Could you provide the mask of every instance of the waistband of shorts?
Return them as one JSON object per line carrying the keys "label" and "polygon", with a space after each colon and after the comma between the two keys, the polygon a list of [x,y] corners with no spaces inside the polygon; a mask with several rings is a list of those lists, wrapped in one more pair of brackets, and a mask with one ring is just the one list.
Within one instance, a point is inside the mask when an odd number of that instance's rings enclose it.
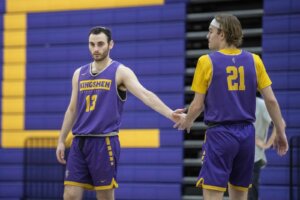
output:
{"label": "waistband of shorts", "polygon": [[252,122],[246,121],[235,121],[229,122],[231,121],[227,121],[225,122],[208,122],[206,123],[208,127],[209,128],[210,128],[218,126],[234,125],[247,125],[252,124]]}
{"label": "waistband of shorts", "polygon": [[78,134],[74,133],[73,135],[76,137],[108,137],[117,136],[118,134],[118,132],[108,132],[110,133],[100,134]]}

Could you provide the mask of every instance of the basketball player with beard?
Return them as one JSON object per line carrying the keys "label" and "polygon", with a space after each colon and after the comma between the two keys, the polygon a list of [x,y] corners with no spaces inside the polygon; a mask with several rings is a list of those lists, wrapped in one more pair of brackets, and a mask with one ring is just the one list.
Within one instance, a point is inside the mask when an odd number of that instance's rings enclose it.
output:
{"label": "basketball player with beard", "polygon": [[[153,93],[142,86],[133,71],[119,62],[110,58],[110,51],[114,45],[110,30],[104,27],[93,27],[89,34],[89,49],[94,61],[79,68],[75,71],[72,80],[72,92],[70,102],[64,117],[63,123],[59,137],[56,153],[57,159],[60,163],[66,164],[66,171],[64,195],[64,200],[81,200],[85,189],[96,191],[96,196],[98,200],[114,200],[114,190],[118,185],[116,177],[120,152],[120,145],[118,136],[127,90],[151,108],[174,122],[181,117],[172,117],[173,111],[167,106]],[[67,164],[65,158],[65,142],[67,135],[72,130],[74,137],[68,158]]]}

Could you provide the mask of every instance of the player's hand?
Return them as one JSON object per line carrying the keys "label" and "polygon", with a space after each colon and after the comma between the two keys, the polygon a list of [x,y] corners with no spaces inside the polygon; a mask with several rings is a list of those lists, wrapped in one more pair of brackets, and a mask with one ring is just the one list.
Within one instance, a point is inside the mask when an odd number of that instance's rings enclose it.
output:
{"label": "player's hand", "polygon": [[181,114],[186,112],[187,110],[187,108],[179,108],[181,109],[177,109],[172,113],[175,114]]}
{"label": "player's hand", "polygon": [[177,123],[179,121],[183,118],[185,118],[186,114],[184,112],[187,110],[184,108],[182,109],[176,109],[174,112],[173,110],[172,117],[173,122]]}
{"label": "player's hand", "polygon": [[285,132],[281,133],[277,132],[276,135],[273,146],[276,150],[278,155],[282,156],[286,154],[288,151],[289,147]]}
{"label": "player's hand", "polygon": [[58,143],[56,151],[56,155],[58,162],[62,164],[66,164],[65,155],[65,144],[63,143]]}
{"label": "player's hand", "polygon": [[185,128],[188,133],[189,133],[191,128],[193,124],[193,122],[190,122],[186,120],[186,114],[184,112],[187,110],[185,109],[178,109],[174,111],[172,115],[177,117],[181,116],[181,118],[174,124],[173,128],[177,128],[179,130],[185,130]]}
{"label": "player's hand", "polygon": [[190,134],[190,130],[193,124],[193,122],[188,122],[185,118],[181,120],[176,123],[173,127],[178,129],[179,130],[186,130],[188,134],[189,132]]}

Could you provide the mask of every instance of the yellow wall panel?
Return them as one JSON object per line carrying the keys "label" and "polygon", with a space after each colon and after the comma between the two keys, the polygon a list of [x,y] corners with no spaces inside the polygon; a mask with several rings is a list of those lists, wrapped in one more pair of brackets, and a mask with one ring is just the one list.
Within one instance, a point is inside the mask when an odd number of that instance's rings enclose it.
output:
{"label": "yellow wall panel", "polygon": [[120,138],[122,148],[123,146],[136,148],[140,147],[141,148],[156,148],[160,146],[160,131],[157,129],[152,129],[148,130],[146,129],[142,129],[138,130],[134,129],[135,130],[120,130],[119,136]]}
{"label": "yellow wall panel", "polygon": [[[4,135],[5,130],[23,130],[24,128],[24,114],[2,114],[2,135]],[[3,145],[3,140],[2,143]]]}
{"label": "yellow wall panel", "polygon": [[26,31],[24,30],[5,30],[4,33],[4,46],[7,47],[26,47]]}
{"label": "yellow wall panel", "polygon": [[[155,148],[159,147],[159,138],[160,133],[158,129],[145,129],[137,130],[138,129],[131,130],[127,129],[125,130],[120,130],[119,137],[120,137],[120,141],[122,148]],[[37,130],[23,131],[25,130],[14,131],[4,130],[5,134],[2,134],[2,143],[3,147],[10,148],[23,148],[25,143],[26,139],[31,138],[47,138],[51,137],[58,138],[59,131],[55,130],[54,131],[48,130],[50,131],[44,130]],[[67,140],[67,146],[71,145],[72,136],[73,135],[69,134]],[[50,147],[46,143],[44,147]],[[56,147],[56,143],[53,147],[54,148]]]}
{"label": "yellow wall panel", "polygon": [[25,115],[24,114],[24,98],[4,98],[6,97],[2,98],[2,113],[5,114],[9,113],[7,114],[16,113]]}
{"label": "yellow wall panel", "polygon": [[22,12],[26,13],[31,12],[47,12],[51,11],[72,10],[95,9],[109,8],[124,7],[137,6],[158,5],[162,5],[164,2],[164,0],[125,0],[74,0],[19,0],[10,0],[6,2],[6,8],[7,12]]}
{"label": "yellow wall panel", "polygon": [[8,148],[23,148],[25,145],[25,140],[28,138],[41,138],[58,137],[59,132],[57,131],[45,131],[41,130],[33,131],[25,131],[21,130],[19,131],[5,131],[5,134],[2,134],[2,143],[3,147]]}
{"label": "yellow wall panel", "polygon": [[3,69],[3,79],[6,80],[21,80],[25,81],[26,77],[25,79],[26,74],[25,70],[26,70],[24,65],[18,64],[4,64]]}
{"label": "yellow wall panel", "polygon": [[25,93],[25,85],[24,81],[18,81],[14,80],[14,81],[3,80],[2,85],[2,93],[3,97],[24,97]]}
{"label": "yellow wall panel", "polygon": [[[11,14],[7,12],[9,14],[5,14],[4,17],[4,29],[7,30],[25,30],[27,27],[26,19],[27,20],[26,14]],[[5,2],[9,2],[11,1],[7,1]]]}
{"label": "yellow wall panel", "polygon": [[26,48],[5,48],[4,51],[4,62],[5,64],[10,63],[14,63],[25,64],[26,62]]}

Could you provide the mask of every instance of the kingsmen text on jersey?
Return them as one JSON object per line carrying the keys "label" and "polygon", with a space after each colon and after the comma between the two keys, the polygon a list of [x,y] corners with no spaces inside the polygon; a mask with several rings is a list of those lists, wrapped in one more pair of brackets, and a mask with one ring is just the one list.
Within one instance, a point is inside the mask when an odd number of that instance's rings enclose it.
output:
{"label": "kingsmen text on jersey", "polygon": [[121,63],[115,61],[111,61],[113,62],[101,72],[95,75],[91,74],[91,63],[81,67],[78,82],[77,112],[77,118],[72,130],[74,135],[95,135],[106,134],[112,132],[118,132],[121,122],[121,117],[123,110],[123,106],[125,101],[120,98],[117,87],[116,80],[116,72]]}

